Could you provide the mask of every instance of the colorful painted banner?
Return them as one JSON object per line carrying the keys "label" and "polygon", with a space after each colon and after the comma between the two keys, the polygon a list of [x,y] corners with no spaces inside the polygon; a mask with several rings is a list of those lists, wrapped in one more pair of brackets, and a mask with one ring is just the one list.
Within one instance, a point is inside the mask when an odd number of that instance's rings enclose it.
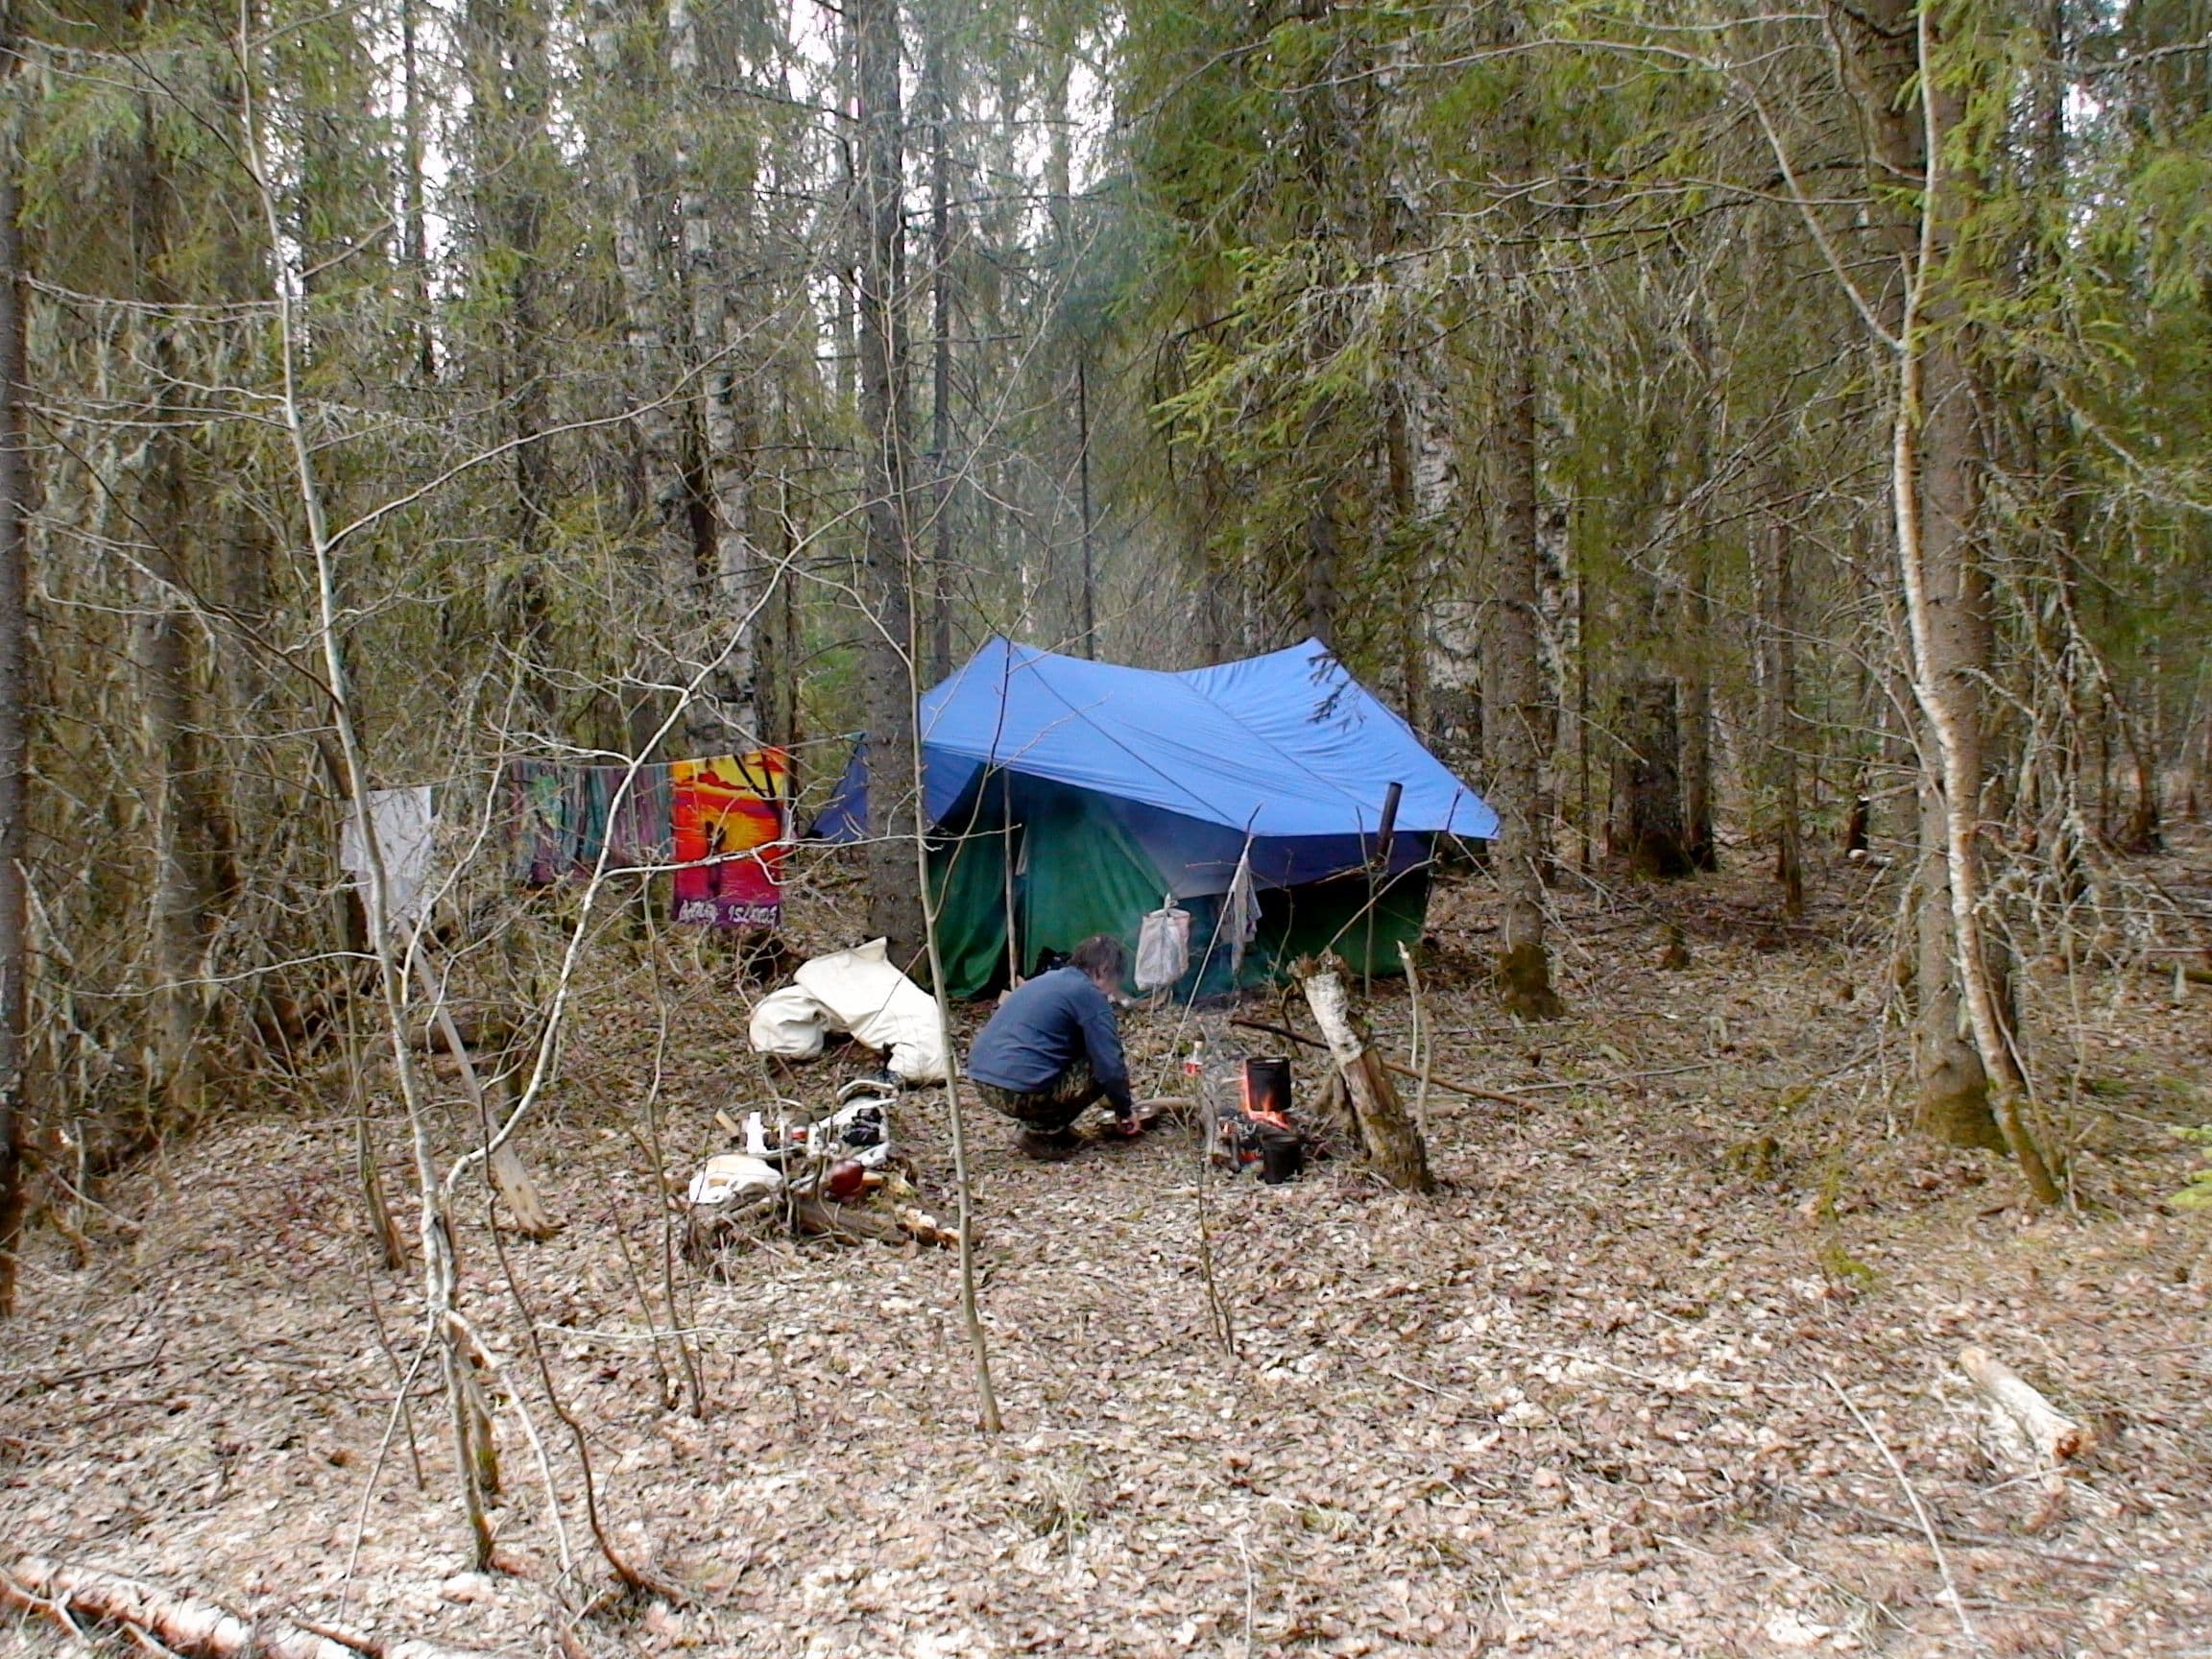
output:
{"label": "colorful painted banner", "polygon": [[784,849],[789,775],[787,756],[779,749],[763,749],[743,755],[673,762],[670,767],[675,856],[674,919],[677,923],[723,927],[766,928],[776,926],[780,916],[779,874]]}

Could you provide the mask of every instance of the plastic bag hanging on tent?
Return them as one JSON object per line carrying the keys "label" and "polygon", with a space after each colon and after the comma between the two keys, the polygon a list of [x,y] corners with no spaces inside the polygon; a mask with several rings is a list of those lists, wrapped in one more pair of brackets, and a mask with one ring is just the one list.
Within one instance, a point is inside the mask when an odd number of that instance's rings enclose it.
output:
{"label": "plastic bag hanging on tent", "polygon": [[1164,895],[1163,908],[1144,914],[1138,944],[1134,978],[1139,991],[1146,992],[1170,986],[1182,978],[1189,968],[1190,915],[1175,904],[1172,895]]}

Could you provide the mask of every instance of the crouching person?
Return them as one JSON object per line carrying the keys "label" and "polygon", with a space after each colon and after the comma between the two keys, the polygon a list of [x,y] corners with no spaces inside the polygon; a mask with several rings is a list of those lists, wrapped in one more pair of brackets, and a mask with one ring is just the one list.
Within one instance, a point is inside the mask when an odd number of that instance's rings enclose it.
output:
{"label": "crouching person", "polygon": [[985,1103],[1022,1125],[1020,1147],[1033,1158],[1066,1158],[1078,1144],[1071,1128],[1085,1110],[1101,1099],[1112,1108],[1122,1134],[1134,1134],[1138,1127],[1112,997],[1120,984],[1126,961],[1122,945],[1111,936],[1096,935],[1077,946],[1066,966],[1032,978],[1008,995],[974,1041],[966,1071]]}

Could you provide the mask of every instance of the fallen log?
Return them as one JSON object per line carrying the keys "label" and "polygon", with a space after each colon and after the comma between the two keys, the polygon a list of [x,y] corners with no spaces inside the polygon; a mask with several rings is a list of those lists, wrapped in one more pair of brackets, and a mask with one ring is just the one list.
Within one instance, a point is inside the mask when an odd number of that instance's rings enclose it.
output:
{"label": "fallen log", "polygon": [[1979,1347],[1968,1347],[1960,1355],[1960,1363],[1984,1395],[2004,1410],[2046,1462],[2056,1466],[2082,1453],[2092,1442],[2092,1431],[2056,1410],[2041,1394],[1996,1358]]}
{"label": "fallen log", "polygon": [[2093,1437],[2089,1429],[2058,1411],[2041,1394],[1996,1358],[1979,1347],[1968,1347],[1960,1354],[1960,1364],[1985,1398],[2023,1437],[2037,1467],[2045,1501],[2039,1510],[2029,1522],[2029,1529],[2039,1532],[2061,1517],[2068,1502],[2064,1464],[2090,1447]]}
{"label": "fallen log", "polygon": [[549,1214],[540,1190],[510,1142],[499,1144],[490,1161],[490,1172],[494,1188],[507,1206],[517,1230],[532,1239],[544,1240],[558,1233],[562,1225]]}
{"label": "fallen log", "polygon": [[1373,1051],[1358,1022],[1334,957],[1317,964],[1302,960],[1294,970],[1349,1095],[1369,1160],[1390,1184],[1404,1190],[1430,1192],[1435,1188],[1423,1141],[1399,1101],[1387,1076],[1388,1063]]}
{"label": "fallen log", "polygon": [[[1466,1097],[1532,1110],[1536,1103],[1523,1096],[1461,1083],[1432,1074],[1429,1079],[1430,1085]],[[1242,1018],[1231,1018],[1230,1025],[1278,1037],[1309,1047],[1328,1048],[1327,1043],[1286,1027]],[[1416,1081],[1420,1080],[1421,1072],[1378,1054],[1377,1061],[1387,1071]]]}
{"label": "fallen log", "polygon": [[33,1555],[19,1560],[0,1575],[0,1603],[42,1615],[76,1633],[75,1621],[124,1626],[191,1659],[476,1659],[461,1650],[412,1639],[386,1640],[318,1628],[284,1620],[248,1620],[213,1603],[184,1598],[112,1573],[64,1565]]}

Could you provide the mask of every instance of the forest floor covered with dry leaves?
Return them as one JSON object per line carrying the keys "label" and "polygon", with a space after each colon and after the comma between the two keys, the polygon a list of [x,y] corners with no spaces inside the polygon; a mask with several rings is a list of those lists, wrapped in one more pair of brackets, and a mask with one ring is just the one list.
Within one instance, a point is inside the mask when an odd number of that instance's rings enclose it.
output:
{"label": "forest floor covered with dry leaves", "polygon": [[[2044,964],[2030,1019],[2080,1021],[2079,1059],[2043,1070],[2074,1155],[2075,1207],[2037,1213],[2001,1160],[1929,1145],[1901,1122],[1904,1046],[1885,994],[1895,873],[1824,870],[1804,924],[1784,925],[1757,870],[1662,888],[1572,879],[1558,894],[1558,958],[1571,1019],[1517,1027],[1480,989],[1491,899],[1471,876],[1438,894],[1425,972],[1437,1075],[1521,1096],[1520,1107],[1430,1094],[1435,1198],[1404,1197],[1341,1161],[1280,1189],[1201,1176],[1195,1142],[1173,1129],[1051,1166],[1022,1161],[995,1118],[972,1129],[981,1305],[1006,1431],[979,1433],[953,1252],[779,1239],[731,1254],[719,1278],[676,1261],[666,1305],[667,1194],[769,1086],[744,1037],[748,998],[709,954],[678,971],[620,934],[591,957],[555,1095],[521,1147],[564,1230],[548,1242],[492,1238],[476,1207],[462,1238],[465,1307],[497,1361],[498,1572],[470,1572],[435,1375],[420,1369],[420,1280],[375,1266],[362,1222],[341,1078],[313,1079],[300,1102],[218,1121],[107,1185],[81,1260],[42,1230],[0,1357],[0,1568],[29,1553],[106,1569],[245,1613],[496,1654],[999,1655],[1004,1654],[2207,1654],[2212,1643],[2212,1218],[2167,1202],[2200,1158],[2171,1127],[2212,1120],[2212,989],[2142,973],[2064,983]],[[2055,1513],[1957,1364],[1963,1345],[1984,1346],[2096,1431]],[[525,1336],[536,1327],[564,1409],[584,1428],[607,1535],[685,1598],[617,1601],[591,1541],[572,1440],[549,1407]],[[950,1214],[951,1173],[941,1092],[907,1094],[894,1131],[923,1190]],[[1174,1083],[1177,1016],[1135,1010],[1123,1020],[1143,1094]],[[0,1623],[0,1650],[36,1654],[130,1649],[26,1613]],[[2201,842],[2142,870],[2212,918],[2212,851]],[[778,1084],[819,1104],[871,1062],[851,1049]],[[1403,1058],[1411,1008],[1395,978],[1365,1002],[1383,1047]],[[409,1191],[401,1134],[384,1103],[387,1190]],[[666,1170],[656,1170],[643,1111],[654,1078]],[[834,893],[799,918],[834,947]],[[675,1331],[694,1353],[705,1398],[695,1413]],[[1657,967],[1677,936],[1689,966]]]}

